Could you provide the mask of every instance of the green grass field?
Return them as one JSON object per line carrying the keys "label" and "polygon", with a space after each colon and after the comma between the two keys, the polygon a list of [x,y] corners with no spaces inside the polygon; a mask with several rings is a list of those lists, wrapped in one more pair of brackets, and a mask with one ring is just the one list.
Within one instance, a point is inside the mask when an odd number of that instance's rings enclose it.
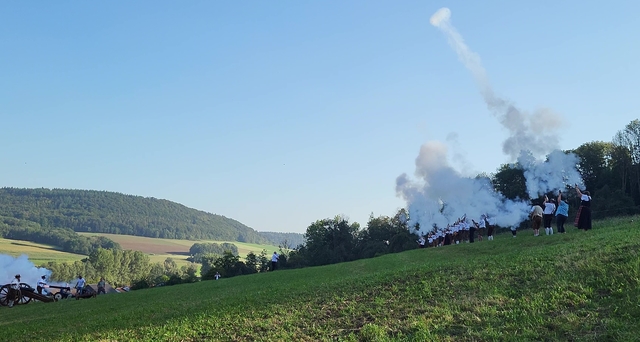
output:
{"label": "green grass field", "polygon": [[86,300],[28,304],[10,309],[0,306],[0,332],[6,341],[54,340],[59,341],[408,341],[637,341],[640,328],[640,217],[595,222],[593,231],[583,232],[570,228],[568,234],[533,237],[531,230],[519,232],[517,239],[503,233],[491,241],[415,250],[342,264],[293,270],[287,270],[102,296]]}
{"label": "green grass field", "polygon": [[23,254],[28,255],[30,261],[39,266],[49,261],[64,262],[71,262],[84,259],[87,256],[64,252],[57,250],[52,246],[25,241],[4,239],[0,238],[0,254],[5,254],[15,256],[19,256]]}

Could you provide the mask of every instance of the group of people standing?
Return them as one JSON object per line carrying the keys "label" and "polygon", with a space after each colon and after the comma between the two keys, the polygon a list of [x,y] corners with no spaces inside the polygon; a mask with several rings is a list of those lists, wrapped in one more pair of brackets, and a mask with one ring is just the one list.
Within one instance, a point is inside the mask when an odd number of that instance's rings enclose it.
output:
{"label": "group of people standing", "polygon": [[[557,228],[559,233],[566,233],[565,224],[568,217],[569,206],[559,189],[557,199],[550,199],[545,195],[542,205],[535,204],[532,208],[529,215],[532,223],[532,227],[534,231],[534,236],[539,236],[539,231],[542,224],[544,225],[546,235],[553,235],[554,231],[552,225],[553,217],[556,217]],[[591,211],[591,197],[588,191],[582,192],[576,184],[575,189],[581,200],[581,204],[578,210],[574,224],[579,229],[588,230],[592,228]]]}
{"label": "group of people standing", "polygon": [[478,221],[468,219],[465,215],[457,220],[454,224],[450,224],[445,228],[434,227],[435,229],[427,234],[420,235],[417,241],[420,248],[431,247],[435,247],[454,244],[459,244],[462,242],[474,243],[477,236],[478,241],[482,241],[485,228],[487,233],[487,240],[493,240],[495,224],[491,218],[487,215],[482,215]]}
{"label": "group of people standing", "polygon": [[[434,226],[434,230],[426,234],[422,234],[416,242],[420,248],[441,246],[466,242],[473,243],[477,237],[478,241],[482,241],[485,228],[488,241],[493,239],[495,228],[495,222],[487,215],[482,215],[478,221],[468,219],[465,215],[453,224],[449,224],[445,229]],[[549,199],[546,195],[541,205],[536,204],[532,207],[529,214],[534,232],[534,236],[539,236],[539,230],[543,225],[546,235],[554,235],[554,230],[552,223],[555,216],[558,233],[566,233],[565,225],[569,214],[569,205],[564,194],[559,190],[556,198]],[[588,191],[581,191],[576,184],[575,189],[581,201],[574,223],[576,227],[585,231],[592,228],[591,209],[591,197]],[[516,238],[516,231],[515,226],[512,230],[512,235]]]}

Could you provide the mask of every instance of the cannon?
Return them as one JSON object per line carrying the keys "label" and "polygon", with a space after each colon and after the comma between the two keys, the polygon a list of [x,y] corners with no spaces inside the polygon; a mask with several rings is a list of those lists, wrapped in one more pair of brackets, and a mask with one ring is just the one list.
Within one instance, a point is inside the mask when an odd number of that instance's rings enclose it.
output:
{"label": "cannon", "polygon": [[47,289],[58,289],[59,291],[57,292],[49,291],[50,293],[56,301],[73,297],[71,293],[71,288],[66,286],[45,285]]}
{"label": "cannon", "polygon": [[78,300],[82,298],[94,298],[97,296],[97,292],[89,285],[84,285],[86,286],[82,289],[82,293],[76,293],[75,296],[76,300]]}
{"label": "cannon", "polygon": [[[29,303],[32,299],[44,302],[52,302],[56,300],[52,297],[49,297],[38,293],[29,285],[25,283],[19,283],[20,288],[15,293],[14,305],[25,304]],[[0,305],[4,306],[8,306],[10,299],[9,295],[10,291],[11,284],[7,284],[0,287]]]}
{"label": "cannon", "polygon": [[[14,304],[26,304],[33,300],[37,300],[43,302],[51,302],[73,297],[70,291],[70,287],[47,285],[46,288],[55,289],[60,290],[56,293],[50,292],[49,296],[35,290],[29,284],[23,283],[19,283],[20,287],[15,295]],[[0,306],[7,306],[9,302],[9,291],[11,284],[7,284],[0,287]]]}

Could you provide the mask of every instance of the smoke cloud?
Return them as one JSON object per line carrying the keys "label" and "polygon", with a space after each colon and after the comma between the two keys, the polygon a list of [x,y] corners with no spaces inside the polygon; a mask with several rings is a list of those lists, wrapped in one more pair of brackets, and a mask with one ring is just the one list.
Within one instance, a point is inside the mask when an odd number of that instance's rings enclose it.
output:
{"label": "smoke cloud", "polygon": [[465,215],[469,218],[478,221],[482,215],[488,215],[495,220],[496,224],[506,227],[516,226],[528,216],[529,205],[525,202],[508,200],[494,190],[489,178],[471,178],[463,176],[450,165],[447,160],[447,146],[440,142],[430,141],[423,145],[416,160],[416,170],[415,175],[419,181],[412,181],[407,174],[403,174],[396,179],[396,192],[408,203],[409,221],[410,225],[419,224],[421,234],[433,230],[434,225],[441,228]]}
{"label": "smoke cloud", "polygon": [[9,255],[0,254],[0,285],[8,284],[13,280],[16,274],[21,274],[21,283],[26,283],[35,288],[42,275],[49,277],[52,272],[45,268],[37,267],[30,261],[26,255],[22,255],[18,257],[14,257]]}
{"label": "smoke cloud", "polygon": [[[562,125],[562,119],[550,109],[541,109],[530,114],[519,109],[513,103],[496,95],[490,84],[479,55],[469,49],[463,38],[450,22],[451,12],[448,8],[441,8],[430,19],[430,23],[442,31],[461,62],[471,73],[489,110],[509,134],[503,143],[502,149],[512,162],[517,161],[524,171],[528,195],[533,199],[542,194],[564,188],[568,184],[582,184],[582,180],[576,168],[578,161],[577,156],[556,150],[559,144],[558,130]],[[434,141],[423,144],[416,160],[415,182],[404,173],[396,179],[396,192],[408,203],[409,221],[411,225],[419,224],[421,233],[431,231],[434,226],[444,227],[465,215],[471,219],[479,220],[482,215],[488,215],[499,225],[505,227],[515,227],[527,218],[530,206],[526,200],[509,200],[494,190],[489,178],[471,178],[463,176],[449,164],[447,144]]]}
{"label": "smoke cloud", "polygon": [[583,185],[583,181],[579,172],[577,171],[576,166],[579,162],[578,156],[572,153],[565,153],[558,150],[554,150],[549,154],[544,162],[535,159],[529,151],[522,151],[518,161],[524,172],[528,194],[532,199],[545,193],[554,192],[559,189],[564,189],[566,185],[577,184]]}
{"label": "smoke cloud", "polygon": [[559,142],[558,135],[558,130],[563,123],[560,117],[549,109],[540,109],[531,114],[520,110],[512,103],[496,95],[488,80],[485,69],[482,65],[479,55],[469,49],[463,38],[450,21],[451,11],[446,8],[442,8],[431,17],[430,23],[441,30],[447,38],[450,45],[454,50],[463,64],[471,73],[488,108],[510,135],[503,143],[503,152],[511,157],[512,161],[516,160],[522,150],[527,150],[536,157],[541,157],[558,147]]}

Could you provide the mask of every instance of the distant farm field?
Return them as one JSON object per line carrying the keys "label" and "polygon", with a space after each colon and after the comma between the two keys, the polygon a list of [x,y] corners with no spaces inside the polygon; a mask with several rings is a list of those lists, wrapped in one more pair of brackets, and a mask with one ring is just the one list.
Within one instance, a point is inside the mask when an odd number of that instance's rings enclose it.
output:
{"label": "distant farm field", "polygon": [[19,256],[23,254],[27,255],[30,261],[39,266],[49,261],[62,262],[71,262],[84,259],[85,255],[76,254],[59,251],[54,247],[47,245],[30,242],[28,241],[4,239],[0,238],[0,254],[5,254],[15,256]]}
{"label": "distant farm field", "polygon": [[152,261],[162,261],[168,257],[176,259],[186,259],[189,255],[189,250],[192,245],[196,243],[231,243],[237,246],[240,257],[244,257],[250,252],[259,253],[265,248],[268,254],[278,250],[278,246],[246,243],[231,241],[197,240],[188,240],[168,239],[154,238],[126,235],[98,233],[78,233],[87,236],[104,236],[120,244],[124,250],[135,250],[150,254]]}
{"label": "distant farm field", "polygon": [[[162,262],[169,258],[174,259],[179,266],[188,264],[189,250],[193,244],[205,242],[220,243],[227,242],[236,245],[240,256],[244,258],[250,251],[258,254],[265,248],[269,255],[274,251],[278,250],[277,246],[245,243],[231,241],[187,240],[162,239],[125,235],[94,233],[78,233],[87,236],[104,236],[120,244],[123,249],[128,250],[136,250],[148,254],[151,262]],[[18,256],[24,254],[28,256],[30,261],[39,266],[51,261],[58,262],[71,262],[84,259],[88,256],[59,251],[55,247],[26,241],[5,239],[0,239],[0,254],[5,254],[14,256]]]}

